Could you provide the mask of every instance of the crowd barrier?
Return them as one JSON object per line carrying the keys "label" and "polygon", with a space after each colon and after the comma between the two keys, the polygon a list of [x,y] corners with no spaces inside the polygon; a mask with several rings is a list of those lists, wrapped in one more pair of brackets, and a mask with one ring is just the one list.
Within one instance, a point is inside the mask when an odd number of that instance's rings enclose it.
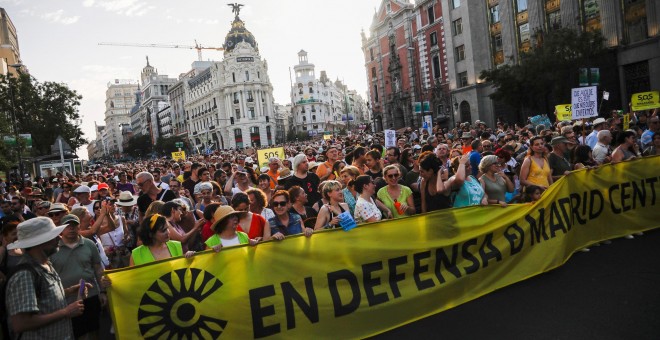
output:
{"label": "crowd barrier", "polygon": [[225,249],[218,253],[204,252],[190,259],[172,259],[132,268],[107,272],[114,285],[109,289],[110,304],[116,333],[120,339],[151,338],[306,338],[363,338],[383,332],[451,308],[512,284],[560,266],[576,251],[595,242],[659,227],[658,202],[660,191],[660,157],[650,157],[592,169],[576,171],[558,181],[545,192],[541,200],[533,204],[518,204],[503,208],[495,206],[452,209],[400,219],[362,225],[350,231],[334,230],[315,233],[312,237],[294,236],[281,241]]}

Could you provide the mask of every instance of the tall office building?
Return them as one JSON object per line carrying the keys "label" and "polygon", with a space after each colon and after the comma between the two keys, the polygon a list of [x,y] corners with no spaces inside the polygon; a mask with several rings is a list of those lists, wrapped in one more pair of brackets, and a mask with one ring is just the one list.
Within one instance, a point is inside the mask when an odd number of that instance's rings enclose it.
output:
{"label": "tall office building", "polygon": [[612,65],[617,68],[604,81],[614,85],[608,89],[619,103],[612,103],[616,107],[627,107],[632,93],[660,88],[660,3],[655,0],[459,0],[442,1],[449,70],[449,82],[456,119],[462,121],[483,120],[490,124],[494,124],[496,117],[513,118],[508,115],[508,109],[490,100],[489,95],[494,92],[494,87],[479,78],[481,72],[506,64],[514,64],[520,61],[520,55],[541,42],[544,33],[561,28],[568,28],[585,31],[599,30],[605,39],[605,44],[612,56]]}
{"label": "tall office building", "polygon": [[133,80],[125,80],[115,79],[114,81],[107,84],[105,107],[105,122],[107,137],[106,152],[117,157],[123,152],[122,137],[122,130],[123,126],[130,125],[130,111],[134,104],[135,99],[134,95],[138,88],[137,82]]}
{"label": "tall office building", "polygon": [[9,65],[21,63],[20,53],[17,32],[16,28],[13,24],[8,14],[4,8],[0,8],[0,73],[5,75],[9,72],[15,76],[17,73],[16,69],[8,66]]}

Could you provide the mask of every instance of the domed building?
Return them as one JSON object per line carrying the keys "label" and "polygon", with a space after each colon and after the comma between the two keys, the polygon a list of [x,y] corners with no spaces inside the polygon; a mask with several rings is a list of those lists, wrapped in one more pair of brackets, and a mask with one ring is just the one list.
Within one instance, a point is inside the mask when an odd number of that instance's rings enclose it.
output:
{"label": "domed building", "polygon": [[246,29],[245,24],[236,13],[232,26],[225,38],[223,61],[212,63],[211,67],[197,73],[183,84],[186,97],[184,107],[189,124],[189,138],[195,148],[201,152],[210,150],[267,146],[275,144],[275,128],[274,113],[273,89],[267,73],[268,69],[267,62],[261,58],[255,37]]}

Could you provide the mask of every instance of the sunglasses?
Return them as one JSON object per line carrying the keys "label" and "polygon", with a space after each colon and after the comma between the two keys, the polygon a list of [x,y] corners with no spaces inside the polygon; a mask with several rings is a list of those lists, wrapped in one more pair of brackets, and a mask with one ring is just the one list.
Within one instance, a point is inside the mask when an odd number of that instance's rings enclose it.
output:
{"label": "sunglasses", "polygon": [[387,178],[394,179],[399,177],[399,174],[389,174],[385,176],[389,177]]}
{"label": "sunglasses", "polygon": [[284,207],[289,203],[286,201],[273,201],[272,203],[273,207]]}
{"label": "sunglasses", "polygon": [[46,214],[50,217],[53,217],[62,215],[65,213],[62,211],[58,212],[54,212]]}

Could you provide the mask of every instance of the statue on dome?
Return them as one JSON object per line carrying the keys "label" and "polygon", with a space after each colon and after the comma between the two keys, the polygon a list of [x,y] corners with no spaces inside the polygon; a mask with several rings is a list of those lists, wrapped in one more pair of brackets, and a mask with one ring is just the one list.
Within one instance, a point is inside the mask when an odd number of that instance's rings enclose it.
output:
{"label": "statue on dome", "polygon": [[239,16],[240,8],[245,5],[237,3],[230,4],[232,3],[230,3],[226,5],[232,7],[232,13],[235,13],[236,18],[237,17]]}

